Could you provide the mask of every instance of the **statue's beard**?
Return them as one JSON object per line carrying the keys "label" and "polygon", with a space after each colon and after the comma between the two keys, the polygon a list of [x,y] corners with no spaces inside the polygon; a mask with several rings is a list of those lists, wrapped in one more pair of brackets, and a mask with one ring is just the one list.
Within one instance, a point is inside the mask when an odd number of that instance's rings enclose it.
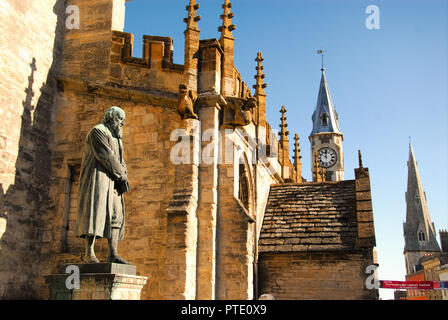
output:
{"label": "statue's beard", "polygon": [[114,136],[114,137],[122,139],[123,133],[122,127],[121,127],[119,122],[117,121],[113,121],[110,125],[111,130]]}
{"label": "statue's beard", "polygon": [[121,126],[119,125],[115,126],[114,127],[114,133],[116,137],[121,139],[123,135],[123,131]]}

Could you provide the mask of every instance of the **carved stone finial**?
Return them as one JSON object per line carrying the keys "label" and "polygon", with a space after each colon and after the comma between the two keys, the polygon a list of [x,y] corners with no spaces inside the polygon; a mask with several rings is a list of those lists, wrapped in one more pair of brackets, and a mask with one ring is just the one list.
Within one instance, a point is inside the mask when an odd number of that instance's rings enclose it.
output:
{"label": "carved stone finial", "polygon": [[320,171],[320,176],[321,182],[326,182],[326,169],[322,167]]}
{"label": "carved stone finial", "polygon": [[293,156],[294,161],[294,165],[296,177],[296,182],[301,183],[302,181],[302,166],[300,153],[301,149],[299,149],[299,138],[298,134],[295,134],[294,138],[295,142],[294,147],[294,158]]}
{"label": "carved stone finial", "polygon": [[300,138],[299,138],[298,134],[295,134],[294,141],[295,139],[294,158],[294,165],[299,164],[297,163],[302,162],[299,160],[303,157],[299,155],[301,154],[300,153],[301,149],[299,149],[299,142]]}
{"label": "carved stone finial", "polygon": [[282,139],[287,139],[288,134],[289,136],[289,131],[288,131],[285,129],[289,126],[288,125],[286,122],[287,119],[285,115],[287,111],[284,105],[281,109],[280,112],[282,113],[282,117],[280,118],[281,122],[280,126],[281,130],[279,133],[280,137],[280,141],[284,140]]}
{"label": "carved stone finial", "polygon": [[314,154],[314,161],[313,180],[315,182],[325,182],[326,180],[326,170],[320,166],[320,162],[318,158],[318,154],[317,150]]}
{"label": "carved stone finial", "polygon": [[199,4],[196,4],[196,0],[190,0],[188,6],[187,4],[186,9],[188,13],[188,17],[183,19],[186,24],[187,22],[187,30],[192,30],[199,31],[198,26],[198,21],[200,21],[202,17],[197,15],[197,11],[199,8]]}
{"label": "carved stone finial", "polygon": [[363,165],[361,152],[362,151],[358,150],[359,165],[359,168],[363,168]]}
{"label": "carved stone finial", "polygon": [[265,95],[265,91],[264,90],[267,86],[267,85],[264,81],[265,75],[263,72],[264,67],[262,66],[262,62],[264,59],[261,52],[257,52],[257,57],[255,60],[257,63],[257,68],[256,66],[257,74],[253,77],[256,79],[256,83],[253,87],[255,90],[255,96],[260,95]]}
{"label": "carved stone finial", "polygon": [[284,115],[287,111],[285,107],[286,106],[282,106],[281,110],[279,111]]}
{"label": "carved stone finial", "polygon": [[313,180],[314,182],[318,182],[318,176],[319,166],[318,155],[317,151],[316,151],[313,156],[313,164],[314,162],[313,169]]}
{"label": "carved stone finial", "polygon": [[187,86],[183,84],[182,83],[179,87],[179,94],[178,113],[181,115],[182,119],[198,119],[198,116],[195,114],[194,109],[194,104],[197,98],[195,92],[191,90],[189,90]]}
{"label": "carved stone finial", "polygon": [[232,24],[231,20],[234,16],[235,15],[231,12],[232,4],[229,0],[225,0],[224,5],[223,3],[222,7],[224,10],[224,14],[219,17],[223,20],[223,21],[222,25],[218,28],[218,31],[221,32],[221,38],[233,38],[233,36],[232,31],[236,29],[236,25]]}

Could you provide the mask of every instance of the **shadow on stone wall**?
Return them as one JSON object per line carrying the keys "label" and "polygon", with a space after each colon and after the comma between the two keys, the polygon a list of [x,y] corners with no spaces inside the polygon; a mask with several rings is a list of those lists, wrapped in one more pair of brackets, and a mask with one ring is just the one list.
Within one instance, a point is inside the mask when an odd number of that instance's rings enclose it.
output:
{"label": "shadow on stone wall", "polygon": [[52,11],[57,17],[52,62],[46,80],[40,88],[41,93],[36,105],[32,105],[34,76],[37,70],[35,57],[30,64],[30,75],[28,79],[28,85],[25,89],[26,99],[22,102],[23,110],[14,184],[5,191],[0,183],[0,299],[40,299],[35,280],[39,277],[39,266],[42,237],[46,220],[45,216],[48,208],[49,200],[48,195],[51,164],[51,145],[53,137],[54,102],[57,92],[57,86],[56,77],[60,68],[62,46],[65,30],[65,0],[56,0]]}

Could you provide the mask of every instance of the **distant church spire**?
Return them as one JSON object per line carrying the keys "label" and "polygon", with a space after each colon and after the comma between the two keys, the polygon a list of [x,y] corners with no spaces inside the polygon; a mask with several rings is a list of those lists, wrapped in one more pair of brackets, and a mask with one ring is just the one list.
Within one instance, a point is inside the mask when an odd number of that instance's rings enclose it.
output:
{"label": "distant church spire", "polygon": [[415,271],[414,266],[418,264],[418,259],[428,253],[440,252],[440,248],[436,238],[435,226],[431,221],[428,210],[426,200],[426,195],[423,189],[411,142],[409,144],[409,159],[407,164],[408,168],[408,180],[406,196],[406,221],[404,224],[404,231],[405,245],[404,249],[407,272],[409,274]]}

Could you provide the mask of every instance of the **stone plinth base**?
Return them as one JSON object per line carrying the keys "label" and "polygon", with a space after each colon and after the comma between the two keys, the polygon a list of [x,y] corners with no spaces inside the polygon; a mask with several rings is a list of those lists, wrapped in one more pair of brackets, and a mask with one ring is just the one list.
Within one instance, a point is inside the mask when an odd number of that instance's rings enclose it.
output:
{"label": "stone plinth base", "polygon": [[143,287],[147,281],[147,277],[139,276],[136,275],[136,267],[132,265],[127,265],[112,263],[97,263],[93,264],[74,264],[61,266],[60,274],[56,274],[45,276],[45,279],[50,288],[50,300],[140,300],[140,294]]}

